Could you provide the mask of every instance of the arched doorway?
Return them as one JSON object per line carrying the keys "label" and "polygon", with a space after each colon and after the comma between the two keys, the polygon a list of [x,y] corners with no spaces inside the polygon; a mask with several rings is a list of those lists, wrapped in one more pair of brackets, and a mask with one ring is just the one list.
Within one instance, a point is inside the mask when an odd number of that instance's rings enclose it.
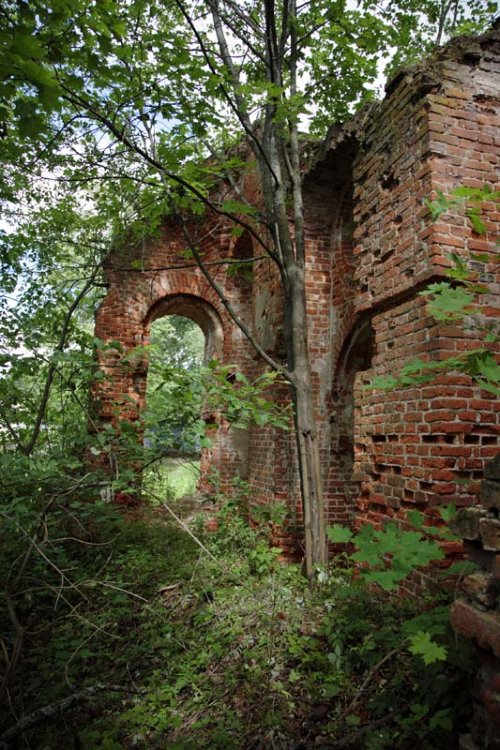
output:
{"label": "arched doorway", "polygon": [[334,383],[332,403],[331,426],[330,487],[329,520],[344,523],[351,521],[355,508],[355,501],[359,493],[359,485],[353,473],[355,454],[355,419],[356,415],[355,384],[357,374],[367,370],[371,367],[374,346],[371,320],[363,320],[356,325],[345,343],[339,361]]}
{"label": "arched doorway", "polygon": [[168,314],[153,321],[150,326],[150,341],[144,415],[144,445],[146,452],[146,467],[143,473],[143,491],[149,493],[154,503],[156,496],[166,500],[177,500],[195,494],[199,480],[203,430],[202,411],[203,403],[202,368],[205,358],[205,336],[198,324],[188,317]]}
{"label": "arched doorway", "polygon": [[[200,473],[206,476],[216,455],[220,452],[220,446],[208,453],[204,436],[204,429],[207,416],[204,412],[204,395],[202,381],[202,366],[221,355],[223,344],[222,326],[218,314],[209,303],[192,295],[179,294],[166,297],[158,301],[149,311],[144,322],[143,340],[148,346],[148,359],[144,392],[144,443],[150,458],[143,476],[143,488],[152,495],[171,500],[194,494],[200,483]],[[220,436],[216,436],[216,443],[220,443]]]}

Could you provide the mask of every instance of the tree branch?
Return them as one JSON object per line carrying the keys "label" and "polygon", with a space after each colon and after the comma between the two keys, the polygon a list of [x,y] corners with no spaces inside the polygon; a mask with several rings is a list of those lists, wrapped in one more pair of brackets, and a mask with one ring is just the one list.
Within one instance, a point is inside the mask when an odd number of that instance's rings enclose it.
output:
{"label": "tree branch", "polygon": [[[32,453],[38,438],[46,411],[52,385],[57,369],[57,365],[54,361],[49,366],[43,391],[31,438],[26,446],[22,449],[24,454],[28,456]],[[64,351],[66,344],[66,340],[72,316],[79,305],[93,285],[101,266],[99,263],[94,269],[93,272],[70,306],[64,320],[58,343],[53,353]]]}
{"label": "tree branch", "polygon": [[246,229],[269,256],[273,258],[273,251],[266,244],[262,238],[249,223],[219,207],[211,201],[197,188],[179,175],[167,169],[164,165],[154,158],[144,149],[127,136],[124,128],[120,129],[109,117],[93,107],[90,102],[86,100],[81,96],[76,94],[63,84],[60,85],[66,93],[63,98],[77,108],[81,107],[91,113],[95,119],[103,125],[122,143],[131,151],[135,153],[160,173],[185,189],[212,211],[231,220]]}
{"label": "tree branch", "polygon": [[[238,92],[240,82],[238,74],[235,69],[228,45],[225,37],[221,18],[218,12],[218,4],[209,1],[220,51],[223,62],[231,75],[236,101],[236,105],[232,100],[225,86],[220,82],[219,88],[235,113],[248,138],[256,158],[264,163],[276,179],[267,155],[255,133],[249,118],[244,100]],[[219,75],[214,67],[201,37],[179,0],[176,0],[178,5],[196,37],[208,66],[213,75]]]}
{"label": "tree branch", "polygon": [[67,710],[73,705],[82,701],[90,699],[100,692],[106,691],[113,692],[122,692],[143,694],[147,691],[127,688],[116,685],[96,684],[73,693],[65,698],[59,700],[35,710],[24,716],[0,736],[0,750],[8,750],[12,745],[14,741],[24,733],[46,720],[50,719]]}

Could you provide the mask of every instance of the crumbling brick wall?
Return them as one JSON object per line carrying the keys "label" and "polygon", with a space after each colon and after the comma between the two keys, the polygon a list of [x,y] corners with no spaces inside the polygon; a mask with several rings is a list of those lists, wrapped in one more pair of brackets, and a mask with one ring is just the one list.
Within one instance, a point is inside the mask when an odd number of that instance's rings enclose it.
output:
{"label": "crumbling brick wall", "polygon": [[[235,326],[216,293],[193,260],[186,260],[186,239],[180,226],[174,221],[166,222],[159,236],[145,243],[130,243],[126,251],[122,249],[108,256],[105,270],[108,292],[97,313],[95,333],[105,344],[98,354],[100,367],[105,377],[96,382],[94,390],[97,419],[101,425],[108,422],[118,426],[122,421],[136,422],[145,403],[147,372],[147,350],[150,324],[159,317],[170,314],[187,316],[194,320],[206,335],[206,357],[235,364],[241,372],[251,376],[254,366],[254,353],[240,329]],[[231,232],[232,227],[226,221],[212,221],[189,226],[191,240],[199,245],[205,263],[211,270],[237,314],[244,320],[250,319],[252,302],[249,283],[244,275],[228,273],[227,266],[220,265],[221,259],[232,259],[234,252],[240,260],[244,252]],[[237,430],[231,430],[221,421],[214,435],[213,447],[202,455],[202,473],[205,479],[212,470],[219,471],[223,485],[230,485],[232,477],[246,473],[248,436]],[[121,349],[105,346],[112,342],[118,342]]]}
{"label": "crumbling brick wall", "polygon": [[500,453],[486,465],[479,498],[480,504],[461,509],[454,520],[454,529],[465,541],[467,555],[478,567],[461,582],[461,595],[452,606],[451,621],[457,633],[473,640],[477,644],[479,665],[474,692],[474,714],[470,733],[461,737],[460,750],[498,750],[500,746],[500,617],[498,610],[500,585]]}
{"label": "crumbling brick wall", "polygon": [[[484,464],[498,449],[498,401],[462,376],[441,376],[435,382],[386,394],[367,387],[374,375],[395,374],[413,357],[439,359],[475,346],[474,336],[455,327],[434,322],[418,293],[430,282],[441,278],[450,263],[448,253],[465,250],[490,256],[474,263],[495,296],[500,289],[494,237],[500,214],[494,204],[485,204],[487,235],[475,235],[463,211],[450,211],[434,223],[423,200],[459,186],[495,186],[498,178],[498,106],[499,34],[493,31],[475,40],[455,40],[422,64],[401,74],[390,84],[384,101],[365,110],[345,126],[332,128],[304,175],[304,201],[307,260],[306,275],[309,339],[328,521],[380,521],[414,508],[425,510],[449,501],[465,505],[475,502]],[[216,355],[253,378],[266,368],[234,323],[199,269],[184,259],[185,238],[175,221],[167,221],[158,237],[111,255],[107,268],[108,293],[97,315],[96,334],[105,341],[120,340],[125,353],[148,342],[149,323],[157,316],[172,313],[192,316],[206,332]],[[252,263],[252,274],[231,273],[221,259],[247,259],[262,254],[249,235],[235,237],[227,220],[209,215],[188,227],[228,299],[265,349],[278,360],[285,361],[282,293],[278,271],[268,258]],[[285,500],[290,508],[289,525],[276,537],[291,555],[300,539],[301,511],[293,434],[254,427],[246,437],[220,427],[212,454],[204,454],[204,468],[214,463],[229,483],[235,473],[246,475],[260,501]],[[122,367],[123,356],[115,350],[101,352],[101,366],[110,378],[97,385],[101,420],[136,419],[144,400],[148,358],[141,356],[133,366]],[[253,199],[260,194],[252,169],[242,179],[243,191]],[[498,296],[484,299],[486,315],[498,315]],[[289,402],[287,388],[279,385],[272,396],[284,404]]]}
{"label": "crumbling brick wall", "polygon": [[[474,262],[479,275],[498,293],[498,258],[495,242],[499,210],[492,204],[485,205],[487,236],[476,235],[462,210],[450,212],[433,224],[422,200],[464,185],[471,187],[496,186],[498,175],[498,86],[499,54],[498,31],[477,41],[457,40],[429,62],[393,82],[392,90],[366,132],[370,152],[355,164],[356,310],[361,319],[369,315],[373,331],[373,362],[364,380],[375,374],[396,374],[410,358],[441,359],[477,346],[474,335],[450,325],[439,324],[428,316],[419,292],[429,281],[441,278],[451,252],[482,253],[489,259]],[[355,473],[362,482],[357,515],[375,520],[414,505],[420,509],[447,502],[467,505],[476,499],[484,462],[498,451],[498,399],[476,387],[466,377],[442,376],[432,383],[387,394],[363,390],[362,375],[356,383],[355,445],[356,449]],[[485,315],[498,315],[498,297],[483,299]]]}

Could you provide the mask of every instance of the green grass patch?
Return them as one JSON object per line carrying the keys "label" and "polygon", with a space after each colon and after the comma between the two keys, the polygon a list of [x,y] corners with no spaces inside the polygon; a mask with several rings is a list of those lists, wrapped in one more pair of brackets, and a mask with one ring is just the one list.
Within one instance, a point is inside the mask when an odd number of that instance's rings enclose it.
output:
{"label": "green grass patch", "polygon": [[178,500],[184,497],[196,495],[200,472],[200,461],[181,458],[166,458],[146,470],[143,477],[143,483],[145,491],[162,498],[167,502]]}

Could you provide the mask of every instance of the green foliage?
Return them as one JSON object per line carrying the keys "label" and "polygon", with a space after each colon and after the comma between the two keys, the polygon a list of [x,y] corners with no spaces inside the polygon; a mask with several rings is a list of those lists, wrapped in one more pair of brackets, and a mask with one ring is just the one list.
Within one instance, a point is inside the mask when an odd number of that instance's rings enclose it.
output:
{"label": "green foliage", "polygon": [[[385,592],[396,592],[411,574],[437,560],[445,558],[438,540],[454,538],[447,527],[426,524],[424,516],[415,510],[406,516],[413,528],[404,528],[401,523],[387,522],[380,530],[366,523],[355,533],[343,526],[335,525],[327,529],[328,538],[335,544],[349,544],[355,549],[346,553],[347,565],[355,567],[356,579],[364,584],[375,585]],[[448,660],[448,648],[440,640],[449,633],[448,607],[439,606],[439,602],[431,601],[425,613],[404,623],[400,639],[411,654],[423,660],[425,667]],[[443,508],[441,516],[444,521],[449,521],[453,513],[453,508]]]}
{"label": "green foliage", "polygon": [[[213,188],[240,182],[248,163],[241,153],[241,127],[233,107],[240,96],[255,125],[266,112],[284,154],[292,125],[307,122],[316,136],[371,98],[381,55],[393,50],[392,68],[422,53],[437,36],[470,30],[492,11],[488,3],[473,2],[474,23],[461,2],[449,17],[436,2],[351,5],[328,0],[302,5],[292,23],[300,75],[292,82],[290,60],[284,61],[281,85],[269,80],[261,2],[226,5],[241,78],[237,85],[216,49],[210,17],[192,3],[133,1],[5,0],[0,15],[1,290],[0,435],[4,449],[0,472],[2,600],[2,677],[7,679],[9,705],[2,703],[2,724],[8,726],[29,707],[45,706],[80,687],[107,681],[110,689],[60,722],[48,722],[28,733],[28,742],[43,747],[78,745],[94,750],[141,746],[230,748],[242,745],[284,747],[319,734],[327,739],[385,715],[387,724],[362,740],[365,748],[443,746],[449,739],[452,693],[461,674],[449,670],[450,656],[441,673],[406,653],[389,662],[365,701],[366,713],[342,715],[346,701],[354,699],[368,673],[400,636],[404,608],[377,603],[338,572],[314,601],[297,570],[280,566],[266,544],[267,525],[282,520],[282,509],[258,510],[242,485],[221,513],[218,533],[201,540],[214,557],[201,557],[192,539],[157,514],[127,524],[99,499],[102,476],[86,471],[82,461],[87,451],[115,469],[114,490],[136,490],[133,465],[155,458],[140,447],[141,422],[96,430],[88,400],[89,381],[107,376],[95,370],[94,347],[121,349],[119,342],[104,343],[91,339],[92,321],[107,282],[101,266],[107,257],[107,272],[146,271],[140,250],[144,239],[159,235],[166,214],[202,216],[211,195],[216,209],[267,231],[267,218],[237,194]],[[208,447],[205,431],[212,415],[236,429],[253,424],[289,428],[290,415],[275,410],[264,394],[277,383],[275,374],[251,382],[229,366],[173,363],[169,344],[169,360],[161,359],[150,383],[148,434],[156,436],[152,409],[161,408],[167,423],[176,418]],[[492,361],[477,354],[473,366],[484,383],[494,382]],[[309,719],[315,705],[328,700],[331,709],[323,730]],[[476,230],[482,226],[470,194],[469,217]],[[391,543],[396,554],[406,545],[393,530]],[[185,345],[188,332],[177,328],[172,338]],[[249,514],[262,520],[256,533],[247,524]],[[462,300],[451,312],[459,316],[471,302]],[[172,488],[160,479],[169,501]],[[411,696],[396,711],[400,695]],[[129,365],[145,351],[130,353]]]}
{"label": "green foliage", "polygon": [[148,352],[149,364],[144,422],[147,445],[154,451],[166,452],[170,449],[176,449],[188,453],[198,452],[203,431],[202,412],[204,393],[202,378],[202,367],[205,345],[205,338],[200,328],[191,319],[175,316],[167,316],[154,322],[151,327],[151,345]]}
{"label": "green foliage", "polygon": [[270,426],[285,430],[290,430],[291,416],[289,409],[276,403],[267,396],[277,384],[283,382],[282,376],[276,372],[266,372],[251,381],[232,364],[221,364],[213,359],[202,371],[202,381],[204,386],[205,404],[205,409],[211,412],[220,412],[223,418],[235,429],[246,429],[251,423],[259,427]]}
{"label": "green foliage", "polygon": [[422,658],[426,666],[433,664],[438,661],[442,661],[446,660],[447,654],[446,648],[433,641],[429,632],[419,631],[418,633],[410,637],[409,652]]}
{"label": "green foliage", "polygon": [[[336,524],[328,528],[327,535],[331,542],[338,544],[352,542],[357,550],[350,555],[350,560],[359,565],[359,575],[368,583],[376,584],[386,591],[394,591],[413,571],[445,556],[438,542],[425,538],[425,527],[417,531],[405,529],[395,522],[387,522],[381,530],[366,524],[355,534],[345,527]],[[432,531],[440,531],[434,527]]]}
{"label": "green foliage", "polygon": [[141,489],[144,497],[152,504],[157,504],[160,498],[167,503],[187,497],[191,497],[196,494],[200,473],[200,462],[181,458],[165,458],[155,462],[143,471]]}

